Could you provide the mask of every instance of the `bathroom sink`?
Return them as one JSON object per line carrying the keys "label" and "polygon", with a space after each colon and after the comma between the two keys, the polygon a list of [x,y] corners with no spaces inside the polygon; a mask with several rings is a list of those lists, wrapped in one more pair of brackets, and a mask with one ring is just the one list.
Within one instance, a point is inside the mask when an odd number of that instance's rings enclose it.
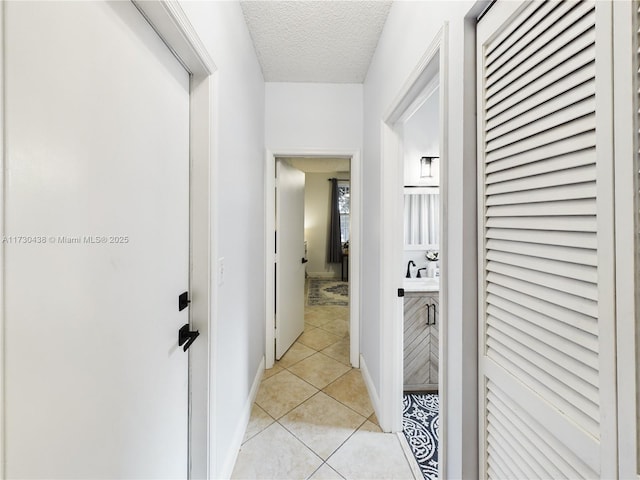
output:
{"label": "bathroom sink", "polygon": [[410,292],[418,292],[439,291],[439,278],[404,278],[404,287],[405,291]]}

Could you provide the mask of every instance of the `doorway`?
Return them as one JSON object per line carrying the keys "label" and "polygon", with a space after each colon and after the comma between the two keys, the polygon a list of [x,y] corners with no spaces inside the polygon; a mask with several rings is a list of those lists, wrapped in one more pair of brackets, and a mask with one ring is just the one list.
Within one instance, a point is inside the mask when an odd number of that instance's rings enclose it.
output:
{"label": "doorway", "polygon": [[[445,221],[433,223],[436,219],[446,219],[447,149],[444,107],[447,103],[446,76],[446,45],[447,25],[445,24],[427,50],[390,109],[382,127],[383,147],[383,223],[385,227],[382,242],[382,316],[393,320],[381,324],[382,349],[381,394],[381,425],[385,431],[403,431],[404,352],[404,327],[405,307],[410,314],[412,307],[423,306],[416,314],[424,316],[424,324],[428,329],[423,335],[434,341],[428,357],[438,368],[432,369],[428,363],[427,376],[423,376],[420,390],[438,390],[438,404],[439,425],[446,425],[446,363],[437,360],[446,358],[447,344],[447,326],[445,321],[447,313],[447,230]],[[431,101],[437,106],[433,122],[439,127],[432,147],[424,145],[416,151],[406,134],[411,132],[413,122],[421,116],[420,108]],[[415,215],[421,211],[431,211],[431,228],[408,230],[409,243],[405,243],[405,216],[426,220],[425,215]],[[442,468],[444,452],[440,447],[437,457],[437,470]],[[440,432],[439,446],[444,445],[445,432]],[[411,285],[411,282],[422,282],[430,285]],[[417,269],[421,270],[421,278],[417,278]],[[436,477],[438,472],[434,470],[429,473]],[[415,302],[415,295],[424,302]],[[428,278],[423,278],[428,269]]]}
{"label": "doorway", "polygon": [[439,332],[442,319],[440,315],[440,207],[441,202],[440,187],[440,120],[439,85],[433,82],[425,93],[423,103],[402,124],[403,162],[403,243],[404,293],[403,308],[403,433],[425,479],[438,477],[439,412]]}
{"label": "doorway", "polygon": [[[273,368],[276,356],[275,338],[276,284],[276,237],[275,233],[276,219],[276,158],[285,158],[290,162],[311,162],[321,159],[332,159],[339,162],[348,162],[350,168],[349,197],[350,201],[349,218],[350,226],[349,230],[348,251],[339,267],[341,279],[344,265],[344,275],[349,275],[348,290],[349,304],[348,308],[349,336],[349,364],[354,367],[359,368],[359,317],[360,307],[359,303],[360,241],[360,184],[360,152],[298,152],[267,153],[266,182],[265,216],[267,233],[266,237],[267,260],[266,271],[266,323],[265,368]],[[338,266],[324,267],[320,273],[326,275],[338,275]],[[315,249],[320,257],[322,248]],[[324,182],[328,185],[326,177]]]}

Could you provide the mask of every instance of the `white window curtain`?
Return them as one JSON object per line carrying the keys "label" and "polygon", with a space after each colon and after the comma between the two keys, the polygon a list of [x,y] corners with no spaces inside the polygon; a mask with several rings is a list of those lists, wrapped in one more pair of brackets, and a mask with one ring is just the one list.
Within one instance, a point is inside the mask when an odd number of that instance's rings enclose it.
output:
{"label": "white window curtain", "polygon": [[406,194],[405,199],[404,213],[405,239],[405,245],[430,245],[439,244],[439,195],[435,194]]}

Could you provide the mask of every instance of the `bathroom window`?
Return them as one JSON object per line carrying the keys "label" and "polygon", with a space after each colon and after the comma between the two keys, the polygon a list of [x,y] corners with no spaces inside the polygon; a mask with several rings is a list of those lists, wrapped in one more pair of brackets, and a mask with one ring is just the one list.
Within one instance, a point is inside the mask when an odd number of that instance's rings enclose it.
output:
{"label": "bathroom window", "polygon": [[349,227],[350,205],[350,184],[346,181],[338,181],[338,203],[340,215],[340,219],[341,241],[343,244],[349,240]]}

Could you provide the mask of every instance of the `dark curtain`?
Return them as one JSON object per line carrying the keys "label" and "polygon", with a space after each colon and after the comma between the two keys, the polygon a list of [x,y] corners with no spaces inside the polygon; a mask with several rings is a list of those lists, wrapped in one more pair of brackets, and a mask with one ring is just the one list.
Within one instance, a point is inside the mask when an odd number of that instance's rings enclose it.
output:
{"label": "dark curtain", "polygon": [[328,263],[341,263],[343,254],[341,240],[340,217],[338,198],[338,181],[335,177],[331,179],[331,206],[329,231],[328,254]]}

